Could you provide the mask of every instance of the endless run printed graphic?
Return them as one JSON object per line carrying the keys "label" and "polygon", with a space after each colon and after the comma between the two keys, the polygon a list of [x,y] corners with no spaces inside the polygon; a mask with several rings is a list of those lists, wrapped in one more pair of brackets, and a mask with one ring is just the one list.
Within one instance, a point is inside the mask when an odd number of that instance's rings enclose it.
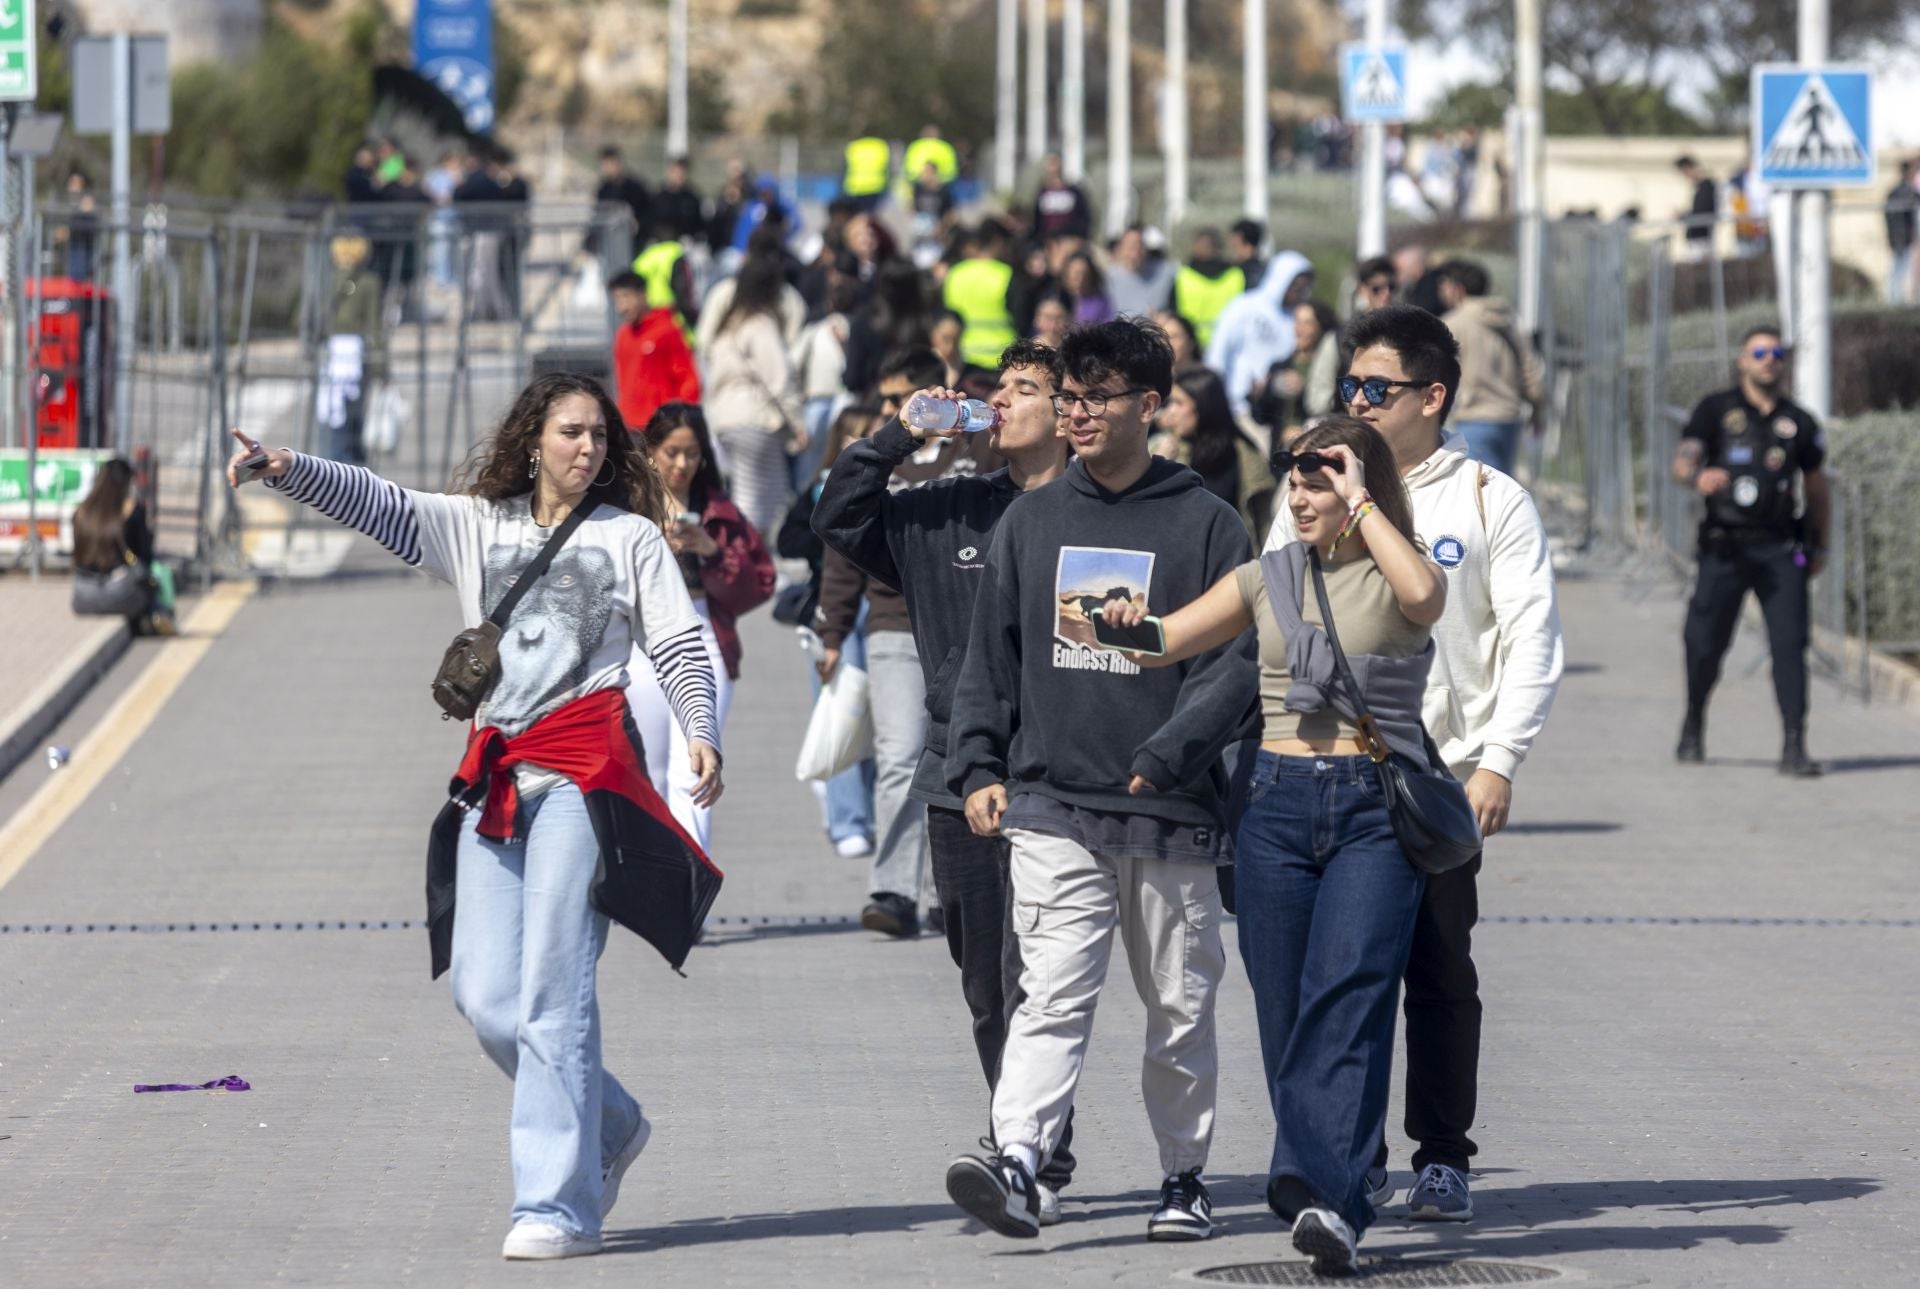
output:
{"label": "endless run printed graphic", "polygon": [[1056,577],[1056,619],[1053,661],[1057,668],[1100,671],[1126,675],[1139,675],[1139,666],[1121,654],[1095,646],[1092,618],[1094,610],[1114,598],[1131,599],[1145,608],[1155,559],[1154,553],[1120,549],[1065,546],[1060,549]]}

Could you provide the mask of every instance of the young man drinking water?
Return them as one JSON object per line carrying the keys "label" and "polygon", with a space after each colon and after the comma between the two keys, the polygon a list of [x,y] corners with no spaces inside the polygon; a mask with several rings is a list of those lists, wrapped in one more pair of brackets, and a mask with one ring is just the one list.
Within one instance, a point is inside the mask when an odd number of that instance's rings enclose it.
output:
{"label": "young man drinking water", "polygon": [[[1444,430],[1460,383],[1459,345],[1445,323],[1421,307],[1390,304],[1355,316],[1343,337],[1352,356],[1337,391],[1336,406],[1377,429],[1391,447],[1413,506],[1415,527],[1427,556],[1448,575],[1447,606],[1432,631],[1438,654],[1424,702],[1423,719],[1451,772],[1463,782],[1486,838],[1507,826],[1514,777],[1547,719],[1562,671],[1563,649],[1546,532],[1531,498],[1515,479],[1469,460],[1463,439]],[[1405,974],[1406,1132],[1416,1143],[1408,1215],[1416,1220],[1467,1221],[1473,1214],[1466,1173],[1477,1147],[1468,1135],[1475,1116],[1482,1012],[1470,945],[1477,909],[1479,860],[1427,881]],[[1384,1137],[1367,1184],[1376,1207],[1391,1198]],[[1267,550],[1279,549],[1297,538],[1288,508],[1280,502]]]}
{"label": "young man drinking water", "polygon": [[[1003,351],[993,405],[1002,419],[988,434],[991,447],[1009,463],[991,474],[949,478],[890,494],[887,484],[895,469],[931,439],[954,438],[960,431],[921,431],[896,420],[842,453],[822,491],[811,521],[822,540],[871,577],[901,590],[926,681],[928,732],[910,793],[927,806],[927,829],[936,889],[945,918],[945,933],[971,1016],[974,1043],[990,1090],[998,1075],[1008,1018],[1018,999],[1019,953],[1010,930],[1007,844],[1001,836],[976,837],[943,775],[950,715],[977,589],[999,519],[1016,498],[1061,476],[1069,453],[1053,407],[1055,351],[1034,341],[1021,341]],[[1058,1191],[1072,1178],[1072,1156],[1061,1148],[1040,1176],[1040,1222],[1058,1218]],[[935,387],[921,393],[958,398],[958,392]]]}
{"label": "young man drinking water", "polygon": [[1249,556],[1245,532],[1233,508],[1210,494],[1193,471],[1149,455],[1146,432],[1172,385],[1172,346],[1152,324],[1123,320],[1073,329],[1060,348],[1055,404],[1077,457],[1059,480],[1015,499],[993,535],[955,698],[946,774],[976,835],[1007,837],[1023,997],[1009,1025],[992,1103],[993,1154],[957,1158],[946,1175],[949,1194],[964,1210],[1004,1236],[1034,1237],[1041,1209],[1034,1174],[1058,1154],[1117,930],[1148,1016],[1142,1094],[1159,1148],[1162,1197],[1147,1226],[1150,1239],[1193,1240],[1211,1234],[1211,1200],[1202,1177],[1212,1134],[1217,1081],[1214,997],[1225,967],[1216,865],[1232,857],[1221,752],[1257,727],[1256,669],[1251,635],[1170,668],[1147,670],[1096,643],[1097,607],[1118,596],[1160,609],[1187,603]]}

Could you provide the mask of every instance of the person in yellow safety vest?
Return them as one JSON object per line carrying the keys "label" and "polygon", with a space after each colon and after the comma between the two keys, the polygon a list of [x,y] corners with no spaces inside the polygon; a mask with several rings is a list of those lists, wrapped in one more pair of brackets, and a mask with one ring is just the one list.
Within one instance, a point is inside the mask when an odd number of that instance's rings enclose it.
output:
{"label": "person in yellow safety vest", "polygon": [[1199,345],[1203,351],[1210,342],[1214,325],[1226,307],[1247,289],[1244,269],[1221,260],[1221,237],[1215,230],[1203,229],[1194,234],[1188,263],[1176,272],[1174,286],[1174,309],[1192,325]]}
{"label": "person in yellow safety vest", "polygon": [[632,270],[646,282],[646,309],[673,308],[675,321],[691,349],[694,344],[694,333],[686,318],[693,309],[692,275],[683,244],[666,229],[655,229],[655,238],[633,261]]}
{"label": "person in yellow safety vest", "polygon": [[891,167],[891,147],[885,139],[874,136],[865,136],[848,142],[845,149],[845,169],[842,189],[843,195],[859,204],[863,211],[872,211],[885,196],[889,184]]}
{"label": "person in yellow safety vest", "polygon": [[953,185],[958,176],[958,157],[953,144],[943,138],[938,125],[928,124],[921,129],[920,136],[906,144],[901,172],[896,185],[896,202],[903,207],[911,203],[913,186],[920,178],[926,166],[931,163],[942,187]]}
{"label": "person in yellow safety vest", "polygon": [[995,369],[1004,350],[1018,339],[1007,297],[1014,270],[1002,257],[1007,233],[996,221],[988,220],[965,238],[965,257],[948,269],[942,288],[943,304],[962,319],[961,356],[967,364]]}

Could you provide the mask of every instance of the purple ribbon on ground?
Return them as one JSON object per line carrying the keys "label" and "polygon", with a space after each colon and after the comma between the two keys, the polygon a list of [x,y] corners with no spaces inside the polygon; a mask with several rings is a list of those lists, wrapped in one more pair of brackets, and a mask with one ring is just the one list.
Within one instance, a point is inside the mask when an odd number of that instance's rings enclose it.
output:
{"label": "purple ribbon on ground", "polygon": [[236,1075],[229,1075],[218,1079],[197,1085],[182,1084],[178,1083],[153,1085],[139,1084],[134,1085],[133,1090],[136,1094],[141,1093],[173,1092],[180,1091],[228,1091],[237,1092],[250,1090],[250,1084]]}

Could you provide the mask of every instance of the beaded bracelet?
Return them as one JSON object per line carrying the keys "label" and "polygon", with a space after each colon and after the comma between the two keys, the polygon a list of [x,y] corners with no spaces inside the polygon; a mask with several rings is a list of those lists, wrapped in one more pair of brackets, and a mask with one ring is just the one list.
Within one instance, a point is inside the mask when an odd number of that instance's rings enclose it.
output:
{"label": "beaded bracelet", "polygon": [[1348,521],[1336,537],[1329,551],[1330,555],[1335,554],[1346,538],[1356,531],[1367,515],[1378,510],[1378,506],[1369,498],[1351,511]]}

